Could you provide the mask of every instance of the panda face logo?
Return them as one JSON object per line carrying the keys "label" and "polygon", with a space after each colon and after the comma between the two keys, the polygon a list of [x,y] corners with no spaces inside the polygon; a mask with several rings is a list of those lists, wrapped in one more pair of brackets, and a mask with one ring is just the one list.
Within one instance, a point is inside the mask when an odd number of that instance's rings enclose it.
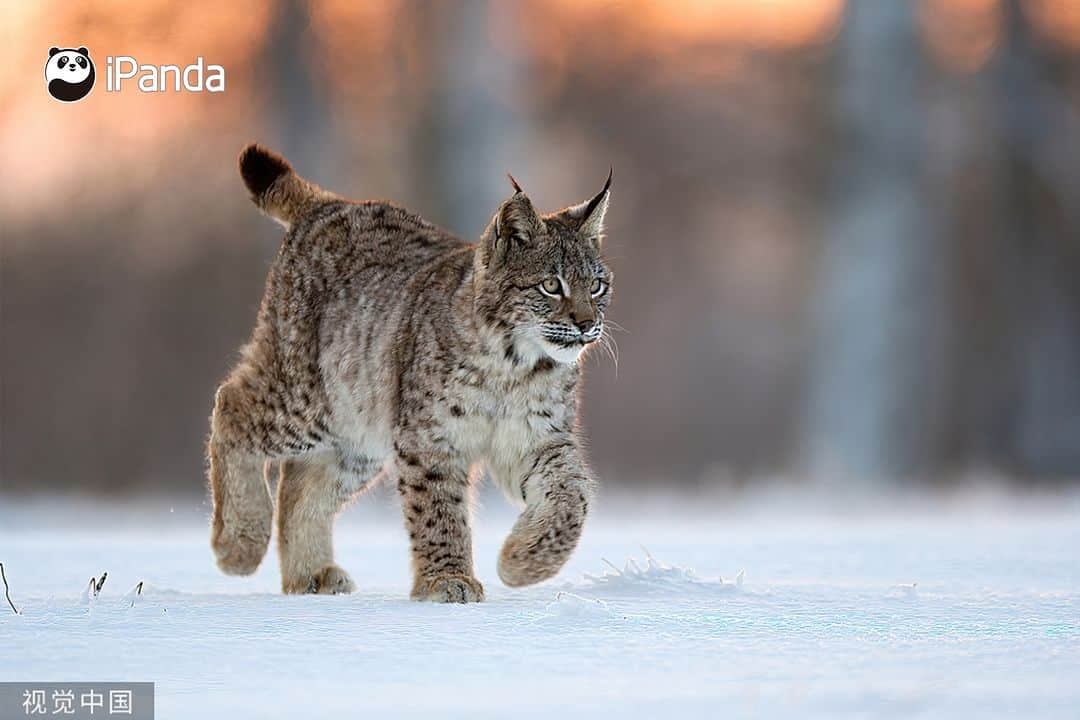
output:
{"label": "panda face logo", "polygon": [[52,47],[49,52],[49,57],[45,66],[45,78],[49,94],[57,100],[66,103],[79,101],[87,96],[92,90],[95,80],[95,69],[86,47],[80,47],[76,49]]}

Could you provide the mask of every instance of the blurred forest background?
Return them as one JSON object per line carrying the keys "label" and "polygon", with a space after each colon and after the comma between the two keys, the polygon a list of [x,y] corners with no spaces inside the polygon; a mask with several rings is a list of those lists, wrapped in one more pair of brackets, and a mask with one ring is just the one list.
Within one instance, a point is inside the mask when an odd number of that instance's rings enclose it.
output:
{"label": "blurred forest background", "polygon": [[[618,369],[598,352],[588,360],[584,415],[592,458],[606,489],[739,486],[770,476],[860,484],[949,484],[973,476],[1058,486],[1080,477],[1080,3],[1073,0],[623,0],[219,2],[5,0],[0,6],[0,379],[0,491],[203,492],[203,446],[213,391],[250,331],[280,231],[250,205],[234,167],[238,150],[253,138],[282,151],[304,175],[347,196],[391,198],[472,241],[509,190],[504,173],[511,170],[541,208],[554,209],[592,195],[615,165],[607,249],[618,278],[611,318],[622,325]],[[104,91],[105,56],[124,54],[145,63],[186,65],[200,55],[226,68],[226,93],[141,94],[131,82],[119,94]],[[48,97],[41,72],[51,45],[87,45],[98,67],[98,86],[86,101],[66,106]]]}

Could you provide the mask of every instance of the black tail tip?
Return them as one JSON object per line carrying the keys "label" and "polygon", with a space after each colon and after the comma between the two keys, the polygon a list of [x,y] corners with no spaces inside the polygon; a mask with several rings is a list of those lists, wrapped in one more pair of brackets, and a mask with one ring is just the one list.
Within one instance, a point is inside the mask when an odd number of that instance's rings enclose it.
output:
{"label": "black tail tip", "polygon": [[242,150],[238,159],[240,172],[245,184],[254,197],[260,197],[281,175],[292,172],[292,168],[286,160],[279,155],[257,144],[250,144]]}

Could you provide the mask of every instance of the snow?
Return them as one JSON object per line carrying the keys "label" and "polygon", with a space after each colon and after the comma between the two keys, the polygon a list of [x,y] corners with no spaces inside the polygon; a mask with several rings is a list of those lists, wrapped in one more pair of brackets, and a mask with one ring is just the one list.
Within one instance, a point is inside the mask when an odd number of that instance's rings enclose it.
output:
{"label": "snow", "polygon": [[[517,591],[500,585],[493,564],[513,517],[495,497],[478,509],[476,560],[489,599],[479,605],[447,606],[410,603],[407,544],[391,497],[365,498],[338,521],[337,557],[361,588],[351,596],[281,596],[273,554],[252,578],[223,577],[212,564],[203,501],[195,499],[112,504],[5,500],[0,507],[0,556],[20,615],[0,612],[0,681],[155,681],[158,717],[349,717],[589,718],[798,717],[1051,718],[1080,716],[1080,503],[1070,496],[1044,501],[861,503],[840,509],[810,503],[738,502],[601,498],[578,551],[556,580]],[[88,582],[109,573],[96,598]]]}

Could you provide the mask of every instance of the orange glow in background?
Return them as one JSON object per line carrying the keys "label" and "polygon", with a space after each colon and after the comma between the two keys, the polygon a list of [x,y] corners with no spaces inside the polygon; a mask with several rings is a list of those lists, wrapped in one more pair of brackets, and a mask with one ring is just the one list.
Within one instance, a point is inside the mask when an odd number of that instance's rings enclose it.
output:
{"label": "orange glow in background", "polygon": [[[6,167],[0,178],[0,205],[10,217],[29,217],[46,207],[57,183],[112,182],[119,188],[138,184],[148,156],[182,138],[197,136],[208,151],[224,140],[215,133],[222,124],[263,126],[254,74],[266,56],[267,34],[275,15],[275,3],[246,0],[210,3],[120,0],[112,1],[5,2],[0,37],[10,61],[0,65],[0,152]],[[743,51],[786,53],[830,43],[840,33],[845,7],[844,0],[622,0],[534,0],[516,5],[493,4],[491,33],[498,35],[500,24],[518,23],[505,51],[536,68],[524,96],[556,92],[572,79],[566,69],[600,73],[632,61],[640,64],[641,82],[725,82],[743,77],[753,83]],[[390,142],[415,86],[428,82],[415,60],[424,48],[410,32],[418,6],[399,0],[326,0],[310,4],[310,31],[315,62],[346,124],[351,116],[361,116]],[[985,67],[1002,41],[1002,0],[919,0],[918,13],[924,42],[937,62],[953,72],[971,73]],[[227,89],[224,94],[186,93],[141,94],[133,82],[120,93],[104,93],[105,56],[130,54],[144,64],[190,63],[198,56],[226,67]],[[75,111],[52,100],[43,90],[42,69],[50,45],[89,46],[97,67],[98,85]],[[1069,0],[1026,0],[1022,6],[1038,31],[1063,47],[1080,48],[1080,4]]]}

